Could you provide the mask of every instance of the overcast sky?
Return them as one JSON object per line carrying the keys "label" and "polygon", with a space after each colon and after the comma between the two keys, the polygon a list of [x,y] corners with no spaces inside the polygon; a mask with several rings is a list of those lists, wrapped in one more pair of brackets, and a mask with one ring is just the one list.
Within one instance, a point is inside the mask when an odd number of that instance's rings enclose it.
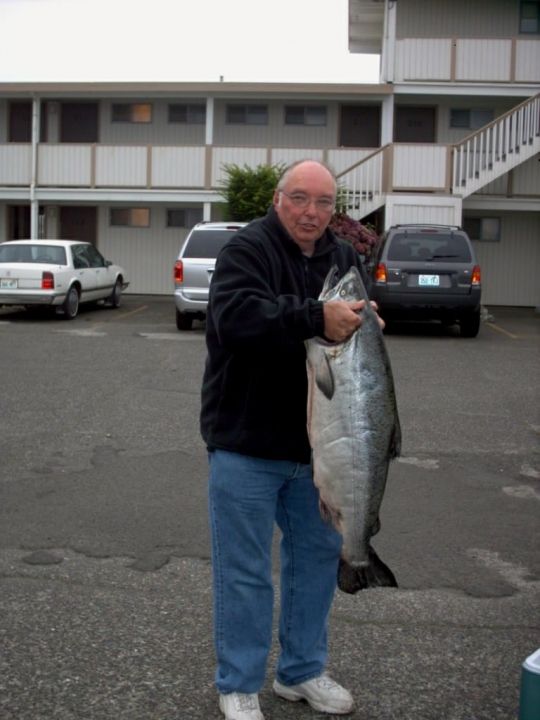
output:
{"label": "overcast sky", "polygon": [[0,0],[0,81],[218,81],[222,75],[225,81],[332,82],[361,83],[378,82],[379,56],[348,53],[348,0],[174,0]]}

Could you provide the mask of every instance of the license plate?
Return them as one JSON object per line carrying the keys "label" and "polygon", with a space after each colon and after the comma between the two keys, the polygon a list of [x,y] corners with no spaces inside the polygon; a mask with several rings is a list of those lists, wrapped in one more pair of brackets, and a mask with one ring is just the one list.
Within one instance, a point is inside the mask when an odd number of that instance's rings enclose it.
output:
{"label": "license plate", "polygon": [[7,279],[3,278],[1,279],[0,280],[0,288],[3,289],[16,289],[18,286],[18,280],[16,279]]}
{"label": "license plate", "polygon": [[437,275],[426,275],[420,274],[418,282],[419,286],[439,286],[440,282],[440,277]]}

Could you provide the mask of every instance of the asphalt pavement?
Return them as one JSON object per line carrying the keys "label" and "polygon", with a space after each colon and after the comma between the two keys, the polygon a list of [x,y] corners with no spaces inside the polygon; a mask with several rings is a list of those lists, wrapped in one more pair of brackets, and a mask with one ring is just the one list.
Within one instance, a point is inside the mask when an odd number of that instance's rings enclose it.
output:
{"label": "asphalt pavement", "polygon": [[[220,718],[213,682],[210,563],[206,508],[206,457],[197,426],[200,381],[204,359],[203,324],[188,333],[177,332],[170,298],[126,296],[121,309],[85,308],[73,322],[0,308],[0,720],[211,720]],[[365,591],[353,597],[337,592],[330,623],[330,673],[352,691],[358,705],[351,717],[360,720],[509,720],[517,718],[522,661],[540,646],[540,462],[539,458],[540,316],[531,309],[488,308],[478,339],[463,339],[452,329],[411,325],[390,329],[387,341],[396,381],[404,439],[403,457],[392,465],[376,548],[398,577],[399,588]],[[326,718],[303,703],[289,703],[272,695],[271,684],[278,647],[275,639],[260,703],[267,720]]]}

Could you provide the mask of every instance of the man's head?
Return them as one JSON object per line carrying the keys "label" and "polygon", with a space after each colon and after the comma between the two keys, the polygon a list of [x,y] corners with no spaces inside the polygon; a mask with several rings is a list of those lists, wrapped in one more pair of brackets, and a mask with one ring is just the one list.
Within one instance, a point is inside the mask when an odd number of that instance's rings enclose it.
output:
{"label": "man's head", "polygon": [[335,177],[329,168],[317,161],[305,160],[293,164],[286,169],[279,181],[274,193],[273,204],[279,219],[291,237],[301,248],[304,253],[311,254],[316,241],[322,236],[330,221],[334,210],[337,188]]}

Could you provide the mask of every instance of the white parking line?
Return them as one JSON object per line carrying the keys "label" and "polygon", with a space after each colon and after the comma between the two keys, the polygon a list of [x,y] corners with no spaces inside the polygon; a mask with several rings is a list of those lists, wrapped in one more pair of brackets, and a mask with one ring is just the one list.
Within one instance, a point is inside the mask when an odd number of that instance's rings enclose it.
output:
{"label": "white parking line", "polygon": [[83,337],[102,337],[108,334],[91,328],[89,329],[66,329],[56,330],[53,332],[59,333],[70,334]]}
{"label": "white parking line", "polygon": [[143,338],[151,340],[161,340],[186,341],[204,341],[204,336],[199,334],[191,333],[168,333],[164,332],[160,333],[137,333]]}
{"label": "white parking line", "polygon": [[528,580],[531,575],[527,567],[503,560],[498,552],[477,548],[471,548],[467,550],[467,555],[478,562],[485,567],[495,571],[510,584],[521,590],[531,590],[536,587],[540,586],[540,582]]}

